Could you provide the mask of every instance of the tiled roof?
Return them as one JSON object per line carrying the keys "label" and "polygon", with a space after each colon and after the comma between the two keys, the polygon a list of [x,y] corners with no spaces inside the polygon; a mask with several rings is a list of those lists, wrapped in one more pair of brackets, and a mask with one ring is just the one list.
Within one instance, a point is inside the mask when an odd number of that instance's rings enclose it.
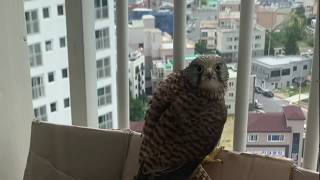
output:
{"label": "tiled roof", "polygon": [[302,120],[302,121],[306,119],[300,107],[294,105],[291,105],[283,107],[283,111],[287,120]]}
{"label": "tiled roof", "polygon": [[283,112],[272,112],[270,113],[249,113],[248,120],[248,127],[247,131],[250,132],[291,132],[291,128],[289,127],[287,127],[286,120],[285,116]]}

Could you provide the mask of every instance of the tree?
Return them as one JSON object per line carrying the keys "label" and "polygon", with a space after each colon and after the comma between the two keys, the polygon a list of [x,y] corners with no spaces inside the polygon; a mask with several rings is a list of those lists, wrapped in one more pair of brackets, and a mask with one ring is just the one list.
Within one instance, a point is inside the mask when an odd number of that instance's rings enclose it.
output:
{"label": "tree", "polygon": [[203,41],[199,40],[195,45],[195,53],[198,54],[205,54],[207,52],[206,43]]}
{"label": "tree", "polygon": [[144,119],[145,114],[145,110],[146,110],[144,101],[143,97],[138,97],[140,98],[133,99],[131,95],[130,98],[130,121],[139,121]]}
{"label": "tree", "polygon": [[294,55],[299,54],[299,48],[297,44],[297,41],[293,38],[288,38],[285,44],[285,49],[286,55]]}

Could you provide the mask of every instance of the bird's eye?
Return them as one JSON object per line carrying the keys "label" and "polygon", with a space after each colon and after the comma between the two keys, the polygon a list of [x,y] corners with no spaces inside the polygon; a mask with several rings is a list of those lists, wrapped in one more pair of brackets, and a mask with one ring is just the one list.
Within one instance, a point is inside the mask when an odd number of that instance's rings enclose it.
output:
{"label": "bird's eye", "polygon": [[198,67],[197,65],[197,69],[196,69],[198,73],[202,73],[203,71],[203,67],[199,65]]}
{"label": "bird's eye", "polygon": [[217,71],[220,71],[221,69],[221,65],[217,64],[215,67],[216,72]]}

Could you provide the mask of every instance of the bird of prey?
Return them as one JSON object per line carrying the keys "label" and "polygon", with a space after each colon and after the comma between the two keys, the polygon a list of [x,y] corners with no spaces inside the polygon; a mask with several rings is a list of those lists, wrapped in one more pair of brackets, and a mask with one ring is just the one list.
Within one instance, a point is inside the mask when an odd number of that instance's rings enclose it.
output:
{"label": "bird of prey", "polygon": [[186,180],[192,179],[203,180],[210,180],[210,178],[201,165],[202,160],[215,148],[220,138],[227,116],[227,110],[225,105],[224,96],[229,76],[227,67],[223,59],[217,56],[202,56],[195,59],[184,69],[171,74],[164,80],[160,83],[154,94],[145,117],[145,124],[143,130],[143,138],[139,154],[139,163],[140,165],[138,175],[134,178],[137,180]]}

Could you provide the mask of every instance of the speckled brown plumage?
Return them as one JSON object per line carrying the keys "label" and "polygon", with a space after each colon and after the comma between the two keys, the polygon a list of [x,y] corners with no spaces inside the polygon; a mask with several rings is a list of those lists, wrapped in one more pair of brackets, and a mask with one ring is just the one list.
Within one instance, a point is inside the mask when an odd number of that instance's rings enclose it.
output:
{"label": "speckled brown plumage", "polygon": [[[217,144],[220,138],[227,115],[224,99],[224,89],[228,74],[225,72],[216,72],[216,76],[219,76],[218,80],[222,87],[218,88],[216,92],[204,91],[196,87],[189,78],[187,73],[190,73],[189,68],[169,75],[166,80],[162,81],[159,85],[150,103],[150,107],[146,114],[143,132],[144,136],[139,155],[140,171],[137,179],[148,179],[147,176],[160,177],[164,174],[176,171],[187,171],[191,169],[189,177],[180,179],[193,179],[209,180],[210,178],[205,172],[200,163],[205,156],[210,153]],[[211,59],[214,63],[219,62],[215,59]],[[226,73],[223,78],[219,73]],[[206,57],[205,61],[214,57]],[[172,179],[178,180],[180,178],[177,177]],[[163,179],[169,179],[168,177]],[[227,69],[222,70],[227,71]]]}

